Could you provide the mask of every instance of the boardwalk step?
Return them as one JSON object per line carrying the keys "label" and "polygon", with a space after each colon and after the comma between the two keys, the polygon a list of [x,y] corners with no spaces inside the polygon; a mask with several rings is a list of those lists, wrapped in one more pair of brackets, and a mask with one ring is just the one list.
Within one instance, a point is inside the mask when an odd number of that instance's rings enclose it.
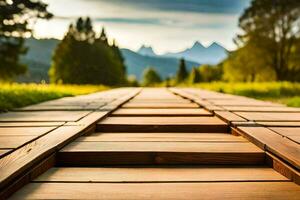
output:
{"label": "boardwalk step", "polygon": [[203,109],[177,109],[179,108],[171,109],[164,109],[166,108],[160,109],[121,109],[123,108],[119,109],[113,113],[112,112],[112,116],[142,116],[140,117],[147,116],[192,116],[212,116],[212,113],[209,112]]}
{"label": "boardwalk step", "polygon": [[133,183],[129,184],[125,183],[78,183],[31,183],[23,188],[12,197],[12,199],[94,199],[117,200],[123,199],[140,200],[158,199],[165,200],[177,200],[222,199],[242,199],[246,200],[261,199],[284,199],[295,200],[299,199],[300,193],[299,186],[290,182],[233,182],[191,183]]}
{"label": "boardwalk step", "polygon": [[244,164],[260,164],[264,163],[264,152],[251,143],[247,142],[195,142],[88,142],[78,141],[70,144],[61,150],[58,154],[58,161],[59,165],[74,166],[88,166],[111,165],[134,165],[157,164],[235,164],[239,165]]}
{"label": "boardwalk step", "polygon": [[245,181],[289,181],[287,178],[270,168],[247,166],[236,167],[216,166],[196,166],[190,167],[186,166],[170,167],[165,166],[161,167],[147,166],[142,167],[110,167],[92,168],[88,167],[84,168],[52,168],[45,173],[32,181],[35,182],[85,182],[94,183],[98,182],[117,183],[133,183],[138,182],[142,183],[151,182],[214,182],[228,181],[232,182]]}
{"label": "boardwalk step", "polygon": [[216,117],[109,117],[98,123],[97,127],[97,131],[106,132],[228,132],[228,125],[223,121]]}

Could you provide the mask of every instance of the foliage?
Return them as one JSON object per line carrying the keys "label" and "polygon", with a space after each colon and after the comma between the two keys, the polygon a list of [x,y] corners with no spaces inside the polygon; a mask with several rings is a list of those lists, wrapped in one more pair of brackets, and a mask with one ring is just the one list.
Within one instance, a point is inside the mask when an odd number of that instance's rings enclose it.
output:
{"label": "foliage", "polygon": [[0,84],[0,111],[4,111],[37,103],[45,101],[59,98],[67,96],[72,96],[86,94],[95,92],[110,89],[104,86],[98,85],[99,86],[93,85],[86,85],[82,86],[76,85],[57,85],[35,84],[19,84],[13,83],[15,84]]}
{"label": "foliage", "polygon": [[[258,73],[261,71],[256,68],[271,68],[275,74],[277,80],[299,80],[300,66],[299,59],[294,59],[299,56],[297,49],[299,48],[300,31],[299,33],[300,25],[299,21],[300,19],[300,1],[292,0],[252,0],[250,7],[246,9],[240,18],[239,23],[239,27],[243,30],[243,34],[238,36],[236,41],[238,45],[248,49],[248,56],[244,57],[246,61],[244,62],[259,62],[254,64],[245,65],[243,69],[247,70],[247,67],[251,66],[254,73]],[[250,78],[246,76],[246,79],[257,79],[250,75]],[[237,52],[242,54],[246,53],[242,50]],[[260,63],[262,59],[266,63]],[[254,46],[256,50],[252,51]],[[258,65],[254,67],[257,63]]]}
{"label": "foliage", "polygon": [[54,53],[52,64],[49,73],[52,82],[56,83],[79,84],[93,84],[116,85],[124,84],[126,80],[126,69],[124,65],[124,60],[122,57],[121,53],[115,43],[111,47],[108,43],[108,40],[104,29],[103,28],[99,38],[93,30],[92,22],[89,18],[83,19],[79,18],[75,25],[71,24],[67,33],[64,38],[57,47]]}
{"label": "foliage", "polygon": [[186,64],[184,59],[180,59],[179,67],[177,72],[176,75],[176,79],[177,83],[181,83],[185,81],[186,80],[188,76],[188,72],[186,68]]}
{"label": "foliage", "polygon": [[201,82],[208,82],[221,80],[222,75],[223,71],[222,70],[222,66],[220,65],[213,66],[211,65],[203,65],[199,67],[199,70],[201,78]]}
{"label": "foliage", "polygon": [[19,63],[19,59],[20,55],[25,54],[27,50],[24,45],[24,37],[29,36],[32,32],[32,25],[36,19],[40,18],[45,19],[49,19],[53,16],[47,11],[47,5],[40,1],[22,0],[1,0],[0,3],[0,80],[5,81],[11,80],[13,78],[17,75],[24,74],[26,71],[26,66]]}
{"label": "foliage", "polygon": [[154,85],[162,82],[161,78],[157,72],[156,72],[154,68],[148,67],[150,68],[145,69],[144,74],[143,72],[143,76],[142,85],[145,86],[152,86]]}
{"label": "foliage", "polygon": [[189,79],[190,79],[190,83],[197,83],[201,82],[201,77],[200,73],[198,69],[194,67],[191,72],[189,76],[190,76]]}
{"label": "foliage", "polygon": [[274,70],[268,65],[267,58],[257,59],[261,54],[260,50],[254,47],[250,44],[235,51],[230,53],[228,57],[223,63],[224,72],[223,76],[223,80],[228,81],[246,82],[263,81],[275,81],[276,77]]}

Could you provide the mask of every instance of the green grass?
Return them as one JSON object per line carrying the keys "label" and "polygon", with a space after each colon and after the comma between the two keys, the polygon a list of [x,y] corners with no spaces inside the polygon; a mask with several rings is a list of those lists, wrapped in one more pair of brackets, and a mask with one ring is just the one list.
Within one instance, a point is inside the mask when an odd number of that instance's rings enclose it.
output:
{"label": "green grass", "polygon": [[81,95],[101,91],[109,89],[109,88],[105,86],[85,85],[80,86],[78,85],[65,85],[31,84],[20,84],[15,83],[11,84],[0,84],[0,111],[6,111],[21,107],[38,103],[49,100],[57,99],[63,97]]}
{"label": "green grass", "polygon": [[250,97],[258,99],[265,100],[282,103],[292,107],[300,107],[300,83],[282,82],[266,82],[244,83],[236,83],[216,82],[211,83],[202,83],[188,86],[193,87],[201,88],[211,90],[219,92],[232,94]]}

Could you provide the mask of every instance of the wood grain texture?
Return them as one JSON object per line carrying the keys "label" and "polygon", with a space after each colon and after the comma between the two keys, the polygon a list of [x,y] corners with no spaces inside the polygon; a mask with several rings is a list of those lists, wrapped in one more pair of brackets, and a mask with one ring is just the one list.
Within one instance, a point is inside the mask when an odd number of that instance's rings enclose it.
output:
{"label": "wood grain texture", "polygon": [[0,126],[1,128],[4,127],[4,128],[7,127],[14,127],[12,128],[20,127],[24,128],[25,127],[57,127],[62,125],[66,123],[64,122],[0,122]]}
{"label": "wood grain texture", "polygon": [[146,103],[132,103],[130,102],[125,104],[121,107],[126,108],[153,108],[151,109],[160,108],[198,108],[200,107],[196,104],[192,103],[173,103],[169,102],[169,103],[160,102],[154,103],[156,102]]}
{"label": "wood grain texture", "polygon": [[251,143],[211,143],[191,142],[187,143],[179,142],[73,142],[60,151],[58,155],[58,161],[59,165],[74,166],[93,166],[117,164],[124,165],[149,164],[262,164],[264,161],[264,152],[259,149]]}
{"label": "wood grain texture", "polygon": [[5,136],[39,136],[47,133],[56,128],[54,127],[0,127],[0,137]]}
{"label": "wood grain texture", "polygon": [[225,111],[215,111],[214,113],[219,117],[229,123],[234,122],[243,122],[247,121],[247,120],[231,112]]}
{"label": "wood grain texture", "polygon": [[[80,132],[87,128],[87,124],[86,126],[71,126],[61,127],[30,143],[8,155],[1,159],[0,160],[0,188],[3,188],[5,186],[17,176],[21,174],[24,170],[28,170],[31,167],[42,158],[47,156],[63,146],[74,139]],[[108,113],[103,112],[103,117]]]}
{"label": "wood grain texture", "polygon": [[34,111],[29,113],[27,112],[12,112],[1,114],[0,115],[0,121],[3,122],[48,122],[73,121],[77,121],[85,116],[90,113],[87,111],[43,111],[37,112],[39,111]]}
{"label": "wood grain texture", "polygon": [[98,131],[109,132],[221,132],[223,133],[228,131],[228,125],[221,120],[215,117],[109,117],[98,123],[97,128]]}
{"label": "wood grain texture", "polygon": [[148,167],[128,167],[120,168],[116,167],[102,168],[53,168],[48,171],[34,180],[34,182],[107,182],[118,183],[151,182],[215,182],[226,181],[230,182],[239,181],[289,181],[287,178],[270,168],[248,166],[236,167],[220,167],[214,166],[192,167],[187,167],[179,166],[175,168],[165,167],[155,168],[150,166]]}
{"label": "wood grain texture", "polygon": [[127,141],[154,142],[177,142],[175,141],[182,142],[238,142],[249,142],[242,137],[234,136],[230,134],[226,133],[94,133],[89,136],[79,138],[75,141],[95,142],[100,141],[98,142],[116,141],[123,142]]}
{"label": "wood grain texture", "polygon": [[142,116],[140,117],[147,116],[212,116],[212,113],[209,112],[203,109],[174,109],[170,108],[172,109],[119,109],[112,113],[113,116]]}
{"label": "wood grain texture", "polygon": [[126,200],[130,199],[142,200],[159,199],[164,200],[185,199],[193,200],[204,199],[247,199],[251,200],[256,199],[265,199],[280,200],[284,199],[289,200],[298,200],[300,195],[300,187],[293,183],[279,182],[246,182],[244,183],[147,183],[141,184],[137,183],[127,184],[116,183],[112,184],[104,183],[32,183],[26,186],[14,195],[11,199],[87,199]]}
{"label": "wood grain texture", "polygon": [[295,167],[299,169],[300,169],[300,145],[288,139],[283,137],[277,133],[266,128],[262,127],[238,127],[238,130],[246,137],[258,145],[262,148],[265,148],[266,150],[271,152],[290,163],[291,164]]}
{"label": "wood grain texture", "polygon": [[35,139],[38,136],[0,136],[0,149],[7,148],[8,148],[12,149],[17,148]]}
{"label": "wood grain texture", "polygon": [[241,116],[246,119],[254,121],[269,121],[274,122],[278,121],[287,122],[300,122],[300,112],[298,113],[289,113],[283,112],[279,113],[265,112],[234,112],[238,115]]}
{"label": "wood grain texture", "polygon": [[300,110],[299,108],[285,107],[284,106],[280,107],[270,107],[252,106],[221,106],[225,109],[229,111],[238,112],[300,112]]}

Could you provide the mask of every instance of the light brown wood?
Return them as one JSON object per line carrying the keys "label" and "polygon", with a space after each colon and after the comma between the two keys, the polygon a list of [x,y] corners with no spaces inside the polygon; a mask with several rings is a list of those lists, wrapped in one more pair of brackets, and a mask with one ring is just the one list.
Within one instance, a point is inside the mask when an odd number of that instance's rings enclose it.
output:
{"label": "light brown wood", "polygon": [[227,143],[191,142],[187,143],[181,142],[73,142],[60,151],[58,155],[58,161],[59,165],[72,166],[89,166],[110,165],[114,164],[121,165],[150,164],[262,164],[264,161],[264,152],[252,144],[250,143]]}
{"label": "light brown wood", "polygon": [[203,109],[174,109],[170,108],[172,109],[119,109],[112,113],[113,116],[212,116],[212,113],[209,112]]}
{"label": "light brown wood", "polygon": [[64,122],[0,122],[0,127],[15,127],[13,128],[18,127],[57,127],[62,125],[66,123]]}
{"label": "light brown wood", "polygon": [[167,103],[161,102],[153,103],[155,102],[147,103],[133,103],[129,102],[122,106],[124,108],[153,108],[151,109],[160,108],[198,108],[200,107],[196,104],[192,103]]}
{"label": "light brown wood", "polygon": [[38,136],[0,136],[0,149],[7,148],[11,148],[11,149],[20,147],[21,146],[35,139]]}
{"label": "light brown wood", "polygon": [[117,182],[122,183],[126,182],[130,183],[139,182],[209,182],[230,181],[228,182],[241,181],[289,181],[289,180],[277,172],[270,168],[246,166],[240,167],[222,167],[214,166],[192,167],[185,167],[179,166],[175,168],[167,167],[154,168],[150,166],[151,167],[129,168],[126,167],[122,168],[52,168],[45,173],[33,181],[36,182],[110,182],[115,183]]}
{"label": "light brown wood", "polygon": [[51,122],[70,121],[77,121],[85,116],[90,113],[87,111],[45,111],[37,112],[39,111],[35,111],[31,112],[13,112],[5,113],[0,115],[0,122]]}
{"label": "light brown wood", "polygon": [[288,139],[283,137],[277,133],[272,131],[269,129],[262,127],[238,127],[238,130],[246,137],[258,145],[262,148],[264,148],[285,160],[297,168],[300,169],[300,145]]}
{"label": "light brown wood", "polygon": [[78,138],[76,141],[94,142],[101,141],[103,142],[108,141],[124,141],[122,142],[129,141],[138,141],[143,142],[141,141],[150,142],[162,142],[160,141],[169,142],[177,142],[175,141],[182,142],[224,142],[248,142],[243,137],[239,137],[226,133],[171,133],[94,133],[90,136]]}
{"label": "light brown wood", "polygon": [[247,99],[243,100],[239,99],[235,100],[229,99],[223,100],[219,100],[220,99],[216,100],[207,100],[210,102],[216,105],[221,106],[249,106],[254,107],[252,106],[257,106],[268,107],[266,106],[273,107],[283,107],[283,105],[282,104],[278,104],[264,101],[260,101],[252,99]]}
{"label": "light brown wood", "polygon": [[299,108],[285,107],[284,106],[280,107],[271,107],[253,106],[221,106],[225,109],[229,111],[238,112],[300,112],[300,110]]}
{"label": "light brown wood", "polygon": [[0,157],[1,157],[12,150],[13,149],[0,149]]}
{"label": "light brown wood", "polygon": [[243,122],[248,121],[243,118],[231,112],[225,111],[215,111],[215,114],[222,119],[223,119],[227,122],[229,123],[232,122]]}
{"label": "light brown wood", "polygon": [[47,133],[56,128],[54,127],[0,127],[0,137],[3,136],[39,136]]}
{"label": "light brown wood", "polygon": [[238,115],[241,116],[246,119],[254,121],[269,121],[274,122],[278,121],[287,122],[293,122],[300,121],[300,112],[298,113],[289,113],[283,112],[279,113],[265,112],[234,112]]}
{"label": "light brown wood", "polygon": [[299,186],[293,183],[279,182],[239,182],[233,183],[228,183],[146,183],[142,184],[138,183],[126,184],[116,183],[112,184],[106,183],[32,183],[26,186],[14,195],[11,199],[93,199],[118,200],[124,199],[141,200],[159,199],[162,200],[181,200],[218,199],[247,199],[251,200],[255,199],[290,200],[299,200],[300,192]]}
{"label": "light brown wood", "polygon": [[103,132],[199,132],[219,132],[223,133],[228,131],[228,125],[221,120],[215,117],[109,117],[97,124],[97,130]]}
{"label": "light brown wood", "polygon": [[[2,188],[14,180],[14,178],[30,168],[40,159],[47,156],[71,141],[81,132],[90,125],[84,126],[71,126],[61,127],[42,137],[32,142],[4,157],[0,159],[0,188]],[[107,112],[103,112],[102,116],[106,116]],[[100,117],[100,115],[98,119],[102,117]]]}

